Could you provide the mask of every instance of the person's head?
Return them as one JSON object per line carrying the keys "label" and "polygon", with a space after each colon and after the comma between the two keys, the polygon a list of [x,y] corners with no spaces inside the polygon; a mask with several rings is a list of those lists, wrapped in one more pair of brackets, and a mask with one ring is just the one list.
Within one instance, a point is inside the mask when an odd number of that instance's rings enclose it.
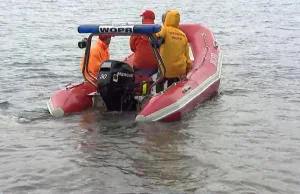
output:
{"label": "person's head", "polygon": [[142,24],[154,24],[155,16],[154,12],[150,10],[146,10],[140,15],[142,18]]}
{"label": "person's head", "polygon": [[162,24],[164,24],[166,16],[166,12],[162,14]]}
{"label": "person's head", "polygon": [[110,35],[99,35],[99,39],[103,42],[108,46],[109,46],[111,39],[112,36]]}
{"label": "person's head", "polygon": [[180,15],[179,11],[175,10],[169,10],[166,12],[166,16],[164,22],[164,26],[170,26],[178,28],[180,23]]}

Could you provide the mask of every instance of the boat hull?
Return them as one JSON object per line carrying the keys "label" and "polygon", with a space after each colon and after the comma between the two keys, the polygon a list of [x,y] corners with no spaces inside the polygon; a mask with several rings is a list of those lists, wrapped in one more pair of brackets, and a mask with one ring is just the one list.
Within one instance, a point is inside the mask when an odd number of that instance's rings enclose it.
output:
{"label": "boat hull", "polygon": [[[180,120],[184,114],[212,96],[218,89],[220,84],[223,55],[216,41],[212,32],[207,28],[199,24],[181,24],[180,27],[186,34],[192,50],[194,60],[193,61],[192,70],[187,74],[186,79],[174,84],[162,92],[154,95],[143,104],[143,108],[137,115],[135,121],[139,122],[150,121],[162,121],[167,122]],[[95,87],[91,84],[87,82],[69,86],[54,93],[47,103],[49,111],[54,117],[59,117],[73,113],[80,112],[93,106],[97,102],[94,102],[94,96],[97,92]],[[140,76],[136,73],[136,82],[150,81],[152,79],[147,76]],[[122,60],[132,66],[133,66],[134,53]],[[138,92],[142,93],[138,88]]]}
{"label": "boat hull", "polygon": [[92,93],[96,92],[96,88],[92,85],[90,83],[84,82],[84,83],[73,85],[71,85],[63,89],[61,89],[54,93],[52,95],[47,103],[48,109],[52,116],[59,117],[73,113],[80,112],[84,110],[93,106],[93,97]]}
{"label": "boat hull", "polygon": [[162,92],[153,96],[136,117],[136,121],[140,122],[143,121],[175,121],[181,119],[182,115],[210,97],[218,90],[220,84],[223,55],[216,42],[213,34],[209,29],[199,24],[184,24],[179,27],[186,33],[193,53],[194,59],[192,69],[188,74],[186,79],[174,84]]}
{"label": "boat hull", "polygon": [[[96,88],[91,84],[87,82],[71,85],[63,89],[61,89],[52,94],[52,95],[48,101],[47,104],[48,109],[51,115],[55,117],[60,117],[68,115],[73,113],[77,113],[89,108],[95,106],[96,108],[103,107],[101,100],[103,98],[93,98],[96,96],[101,96],[97,92]],[[136,74],[135,79],[138,84],[144,81],[151,81],[151,77],[147,76]],[[142,91],[142,88],[136,88],[136,92],[141,95]],[[146,87],[149,88],[151,84],[149,82]],[[131,60],[131,58],[128,59]]]}

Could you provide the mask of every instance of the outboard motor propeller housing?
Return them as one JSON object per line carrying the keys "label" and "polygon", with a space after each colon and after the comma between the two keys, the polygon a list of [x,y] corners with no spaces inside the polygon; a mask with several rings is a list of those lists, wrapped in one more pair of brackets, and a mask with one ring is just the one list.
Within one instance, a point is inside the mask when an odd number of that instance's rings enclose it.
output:
{"label": "outboard motor propeller housing", "polygon": [[135,73],[131,66],[126,63],[121,61],[111,60],[107,60],[102,63],[97,79],[99,92],[105,104],[108,111],[131,111],[136,110],[136,106],[137,102],[134,98],[134,88],[133,86],[135,82]]}

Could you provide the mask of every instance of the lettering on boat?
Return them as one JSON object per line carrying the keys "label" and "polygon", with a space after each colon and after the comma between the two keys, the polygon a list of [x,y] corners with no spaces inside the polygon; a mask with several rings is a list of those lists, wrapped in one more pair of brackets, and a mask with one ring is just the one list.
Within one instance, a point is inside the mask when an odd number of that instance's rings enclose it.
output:
{"label": "lettering on boat", "polygon": [[133,27],[99,27],[99,32],[102,33],[133,33]]}
{"label": "lettering on boat", "polygon": [[217,66],[218,60],[218,56],[216,54],[212,53],[211,52],[210,63],[211,63],[215,65],[216,66]]}
{"label": "lettering on boat", "polygon": [[118,77],[119,76],[128,77],[133,77],[134,74],[129,73],[117,72]]}
{"label": "lettering on boat", "polygon": [[106,79],[107,78],[107,74],[101,74],[100,76],[99,74],[99,79]]}

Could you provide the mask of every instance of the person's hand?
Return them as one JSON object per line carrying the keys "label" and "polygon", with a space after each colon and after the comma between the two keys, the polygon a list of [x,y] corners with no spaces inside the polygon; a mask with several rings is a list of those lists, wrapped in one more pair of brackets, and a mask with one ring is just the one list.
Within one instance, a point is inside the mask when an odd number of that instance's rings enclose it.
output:
{"label": "person's hand", "polygon": [[182,80],[186,77],[186,73],[184,75],[183,73],[180,77],[179,75],[180,80]]}
{"label": "person's hand", "polygon": [[186,74],[190,71],[192,67],[192,63],[191,60],[187,60]]}
{"label": "person's hand", "polygon": [[155,48],[159,48],[164,42],[165,41],[164,38],[160,37],[157,37],[153,42]]}
{"label": "person's hand", "polygon": [[191,69],[191,68],[187,66],[186,71],[186,75]]}

